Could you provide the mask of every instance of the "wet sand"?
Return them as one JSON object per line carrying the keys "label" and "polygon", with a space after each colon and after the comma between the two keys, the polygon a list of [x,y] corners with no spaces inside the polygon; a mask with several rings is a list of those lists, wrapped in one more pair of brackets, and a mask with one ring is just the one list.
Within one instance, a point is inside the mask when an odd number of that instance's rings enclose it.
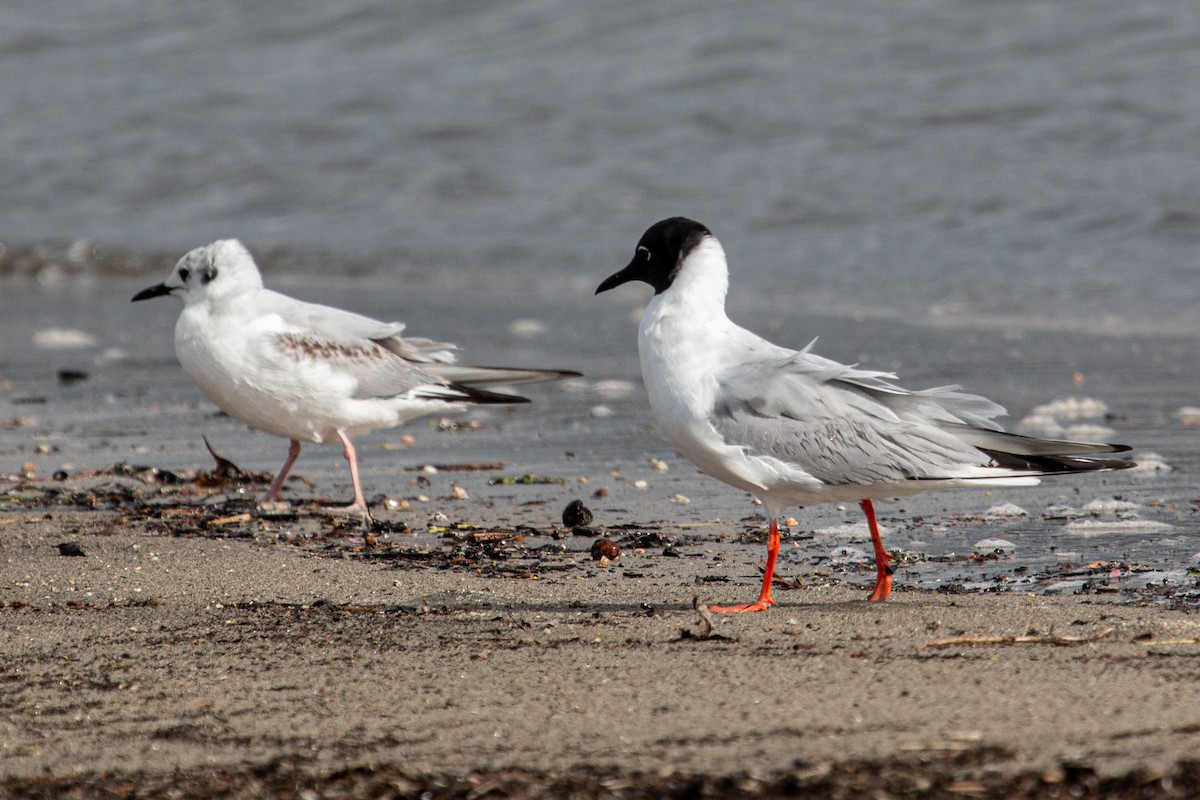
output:
{"label": "wet sand", "polygon": [[[613,780],[664,792],[680,781],[749,777],[769,795],[789,781],[882,787],[875,764],[915,791],[960,784],[1006,797],[1021,780],[1044,791],[1109,779],[1195,790],[1195,769],[1184,764],[1200,747],[1200,622],[1193,606],[1110,591],[1102,568],[1078,595],[932,592],[901,588],[886,605],[863,601],[873,575],[867,563],[801,576],[767,614],[717,617],[710,633],[691,603],[752,596],[760,547],[694,526],[644,524],[603,531],[623,552],[613,563],[592,559],[593,540],[556,524],[557,504],[524,501],[528,529],[511,526],[509,502],[433,501],[454,520],[422,527],[411,512],[380,512],[374,524],[326,514],[305,503],[263,514],[231,488],[160,484],[147,476],[101,475],[24,486],[0,518],[6,579],[0,601],[5,772],[13,796],[53,796],[69,788],[83,796],[108,786],[172,787],[179,797],[205,797],[227,783],[235,797],[327,785],[338,796],[374,796],[389,780],[416,790],[450,780],[510,781],[516,796],[555,796],[555,781],[579,781],[584,796],[609,796]],[[78,543],[83,557],[61,555],[62,542]],[[627,509],[637,519],[651,510],[644,501]],[[727,522],[753,539],[757,525]]]}
{"label": "wet sand", "polygon": [[[747,497],[699,475],[660,439],[644,411],[626,309],[562,309],[580,323],[560,336],[520,341],[512,331],[524,308],[483,315],[468,356],[581,368],[589,375],[576,386],[533,387],[533,407],[418,424],[365,438],[359,446],[375,524],[328,515],[315,505],[349,498],[338,450],[306,448],[282,509],[258,509],[261,481],[221,481],[200,437],[243,468],[270,473],[284,457],[284,443],[215,415],[173,363],[168,335],[175,305],[131,322],[125,285],[74,321],[101,339],[91,350],[41,352],[18,345],[49,322],[44,311],[5,324],[17,346],[5,364],[4,504],[0,514],[0,771],[10,796],[423,796],[777,796],[805,788],[814,796],[1077,796],[1080,792],[1190,797],[1200,788],[1200,620],[1191,557],[1196,551],[1195,429],[1171,417],[1192,390],[1173,374],[1186,341],[1029,334],[1003,347],[945,328],[913,328],[885,342],[914,386],[958,379],[1024,413],[1085,371],[1089,390],[1109,403],[1118,440],[1161,453],[1174,470],[1070,478],[1015,493],[935,493],[880,508],[888,545],[908,554],[888,604],[866,603],[873,567],[854,551],[856,509],[796,509],[785,536],[778,607],[765,614],[718,617],[708,637],[692,601],[735,602],[757,592],[763,520]],[[1078,533],[1047,510],[1117,496],[1134,505],[1133,526]],[[826,325],[870,360],[895,323],[831,319]],[[561,510],[578,497],[596,514],[590,533],[565,529]],[[620,559],[605,564],[590,555],[598,537],[620,546]],[[1028,516],[997,519],[984,512],[1003,501],[1019,504]],[[438,337],[436,299],[412,330]],[[1014,542],[1016,553],[974,546],[998,537]],[[60,555],[62,542],[78,543],[84,557]]]}

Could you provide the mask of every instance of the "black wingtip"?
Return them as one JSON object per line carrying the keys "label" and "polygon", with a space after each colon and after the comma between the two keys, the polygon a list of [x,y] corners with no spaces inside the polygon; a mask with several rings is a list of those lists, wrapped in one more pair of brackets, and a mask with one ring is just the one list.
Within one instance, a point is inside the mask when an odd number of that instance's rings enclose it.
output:
{"label": "black wingtip", "polygon": [[[1035,471],[1043,474],[1064,473],[1078,473],[1096,471],[1113,471],[1127,469],[1137,466],[1137,462],[1124,459],[1102,458],[1091,456],[1059,455],[1020,455],[982,448],[978,448],[999,466],[1019,471]],[[1123,445],[1112,445],[1112,452],[1126,452],[1133,448]]]}
{"label": "black wingtip", "polygon": [[463,393],[467,399],[474,403],[481,404],[522,404],[531,403],[530,399],[522,396],[491,391],[461,384],[450,384],[454,389]]}

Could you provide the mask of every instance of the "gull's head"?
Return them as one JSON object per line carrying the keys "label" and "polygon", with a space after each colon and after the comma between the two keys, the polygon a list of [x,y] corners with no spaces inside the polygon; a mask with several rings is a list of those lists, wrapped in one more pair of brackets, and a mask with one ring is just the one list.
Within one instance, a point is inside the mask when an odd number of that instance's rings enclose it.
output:
{"label": "gull's head", "polygon": [[205,301],[213,302],[245,291],[262,288],[261,276],[251,255],[239,241],[231,239],[217,241],[189,252],[179,260],[167,280],[143,290],[132,298],[134,302],[170,294],[183,301],[185,305]]}
{"label": "gull's head", "polygon": [[634,256],[627,266],[603,281],[596,290],[596,295],[633,280],[640,280],[650,285],[658,295],[677,285],[685,284],[706,286],[715,291],[723,299],[728,280],[723,250],[717,240],[705,226],[688,218],[674,217],[656,223],[646,230],[636,246]]}

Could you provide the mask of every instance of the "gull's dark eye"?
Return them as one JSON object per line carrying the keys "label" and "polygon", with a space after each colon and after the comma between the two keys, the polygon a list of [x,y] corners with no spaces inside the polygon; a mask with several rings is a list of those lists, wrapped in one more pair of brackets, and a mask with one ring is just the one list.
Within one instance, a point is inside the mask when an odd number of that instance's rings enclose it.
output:
{"label": "gull's dark eye", "polygon": [[635,251],[642,260],[648,261],[651,259],[651,255],[649,249],[644,246],[638,246]]}
{"label": "gull's dark eye", "polygon": [[189,275],[189,270],[186,268],[181,268],[179,271],[179,276],[182,282],[186,283],[188,279]]}

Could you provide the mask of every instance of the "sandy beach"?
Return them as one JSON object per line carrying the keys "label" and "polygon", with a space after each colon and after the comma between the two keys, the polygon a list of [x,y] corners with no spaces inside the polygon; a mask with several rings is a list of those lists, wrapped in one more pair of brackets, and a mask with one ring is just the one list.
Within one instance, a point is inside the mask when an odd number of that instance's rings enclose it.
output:
{"label": "sandy beach", "polygon": [[[805,785],[821,796],[853,796],[857,790],[925,796],[998,796],[1062,796],[1109,781],[1152,797],[1189,797],[1197,788],[1200,626],[1194,611],[1103,591],[1103,574],[1077,595],[899,591],[887,605],[866,603],[869,565],[820,578],[801,578],[769,614],[718,618],[709,632],[691,602],[753,593],[756,549],[668,524],[607,533],[625,552],[612,564],[592,560],[590,539],[555,527],[550,506],[537,506],[527,517],[539,530],[517,531],[475,506],[463,512],[481,528],[404,534],[397,515],[383,514],[372,529],[318,512],[261,518],[245,500],[210,504],[128,478],[107,480],[110,494],[67,482],[0,515],[6,576],[2,609],[3,763],[8,797],[96,796],[125,787],[131,796],[243,796],[416,797],[431,787],[457,798],[504,786],[501,796],[613,796],[693,796],[679,787],[705,785],[710,796],[771,795]],[[114,483],[131,488],[132,499],[111,509]],[[59,543],[77,542],[85,557],[61,556]]]}
{"label": "sandy beach", "polygon": [[[794,510],[785,531],[778,607],[765,614],[717,617],[709,631],[692,603],[747,600],[757,591],[765,519],[747,497],[700,475],[654,432],[636,376],[629,314],[580,301],[565,309],[584,333],[520,343],[505,296],[471,296],[498,331],[471,350],[508,347],[590,373],[578,383],[533,388],[531,407],[424,422],[365,438],[359,448],[375,521],[331,515],[322,507],[347,499],[347,477],[337,448],[307,448],[279,508],[256,504],[285,447],[214,412],[175,365],[168,345],[172,306],[142,321],[128,316],[128,287],[119,281],[82,323],[101,340],[88,350],[17,348],[7,367],[4,506],[0,513],[1,792],[13,797],[421,797],[783,796],[803,789],[812,796],[1191,796],[1198,790],[1200,622],[1192,558],[1196,548],[1195,431],[1169,416],[1188,390],[1164,375],[1187,340],[1111,337],[1088,349],[1069,333],[1030,334],[1024,362],[947,327],[916,327],[890,343],[897,358],[914,365],[949,340],[964,348],[948,360],[927,363],[1014,403],[1014,413],[1055,396],[1043,363],[1088,372],[1088,388],[1108,401],[1117,439],[1160,453],[1165,469],[1070,478],[1019,491],[939,493],[880,506],[886,542],[904,556],[891,602],[864,602],[873,574],[855,507]],[[891,321],[829,319],[825,326],[867,349]],[[578,498],[595,516],[587,531],[564,527],[563,509]],[[222,476],[201,437],[249,475]],[[29,310],[19,343],[47,321],[45,311]],[[438,335],[436,292],[418,329]],[[612,562],[592,557],[600,538],[621,549]],[[997,387],[993,362],[1023,363]],[[1121,364],[1125,380],[1086,359]],[[33,289],[21,309],[47,305]],[[1026,516],[1002,516],[1004,502],[1020,507]]]}
{"label": "sandy beach", "polygon": [[[491,3],[90,1],[62,13],[43,0],[0,3],[0,134],[6,157],[0,200],[0,798],[597,798],[1200,797],[1200,337],[1197,4],[1176,0],[1011,3],[863,0],[742,5],[714,0],[574,4],[543,0]],[[958,491],[875,502],[885,542],[899,565],[891,600],[869,605],[873,550],[855,504],[787,510],[772,611],[705,621],[694,604],[749,602],[760,586],[766,519],[751,497],[701,475],[663,439],[646,401],[635,342],[647,286],[594,295],[598,283],[626,264],[647,225],[674,214],[704,222],[730,255],[729,317],[779,344],[896,375],[912,390],[957,383],[1006,407],[1010,431],[1128,444],[1139,467],[1002,492]],[[327,513],[353,496],[340,447],[305,446],[277,506],[257,506],[288,445],[225,416],[188,380],[173,354],[174,301],[129,302],[193,248],[233,236],[247,244],[271,289],[408,326],[405,334],[461,344],[462,362],[581,371],[581,379],[519,388],[531,404],[428,419],[354,439],[372,522]],[[577,500],[594,516],[582,531],[562,515]]]}

